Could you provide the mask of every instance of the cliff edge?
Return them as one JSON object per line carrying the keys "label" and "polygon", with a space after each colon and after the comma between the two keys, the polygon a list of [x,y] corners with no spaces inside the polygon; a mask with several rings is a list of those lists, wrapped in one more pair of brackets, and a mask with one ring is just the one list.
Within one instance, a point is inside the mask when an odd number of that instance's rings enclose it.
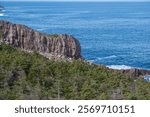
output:
{"label": "cliff edge", "polygon": [[73,36],[65,34],[52,34],[48,35],[48,34],[41,33],[30,28],[26,26],[18,24],[14,24],[7,21],[0,20],[0,44],[4,43],[7,44],[11,45],[11,46],[20,48],[25,51],[30,52],[36,51],[37,52],[42,55],[43,55],[48,58],[54,58],[73,59],[80,59],[81,57],[81,53],[80,55],[81,49],[80,44],[78,40],[73,37]]}

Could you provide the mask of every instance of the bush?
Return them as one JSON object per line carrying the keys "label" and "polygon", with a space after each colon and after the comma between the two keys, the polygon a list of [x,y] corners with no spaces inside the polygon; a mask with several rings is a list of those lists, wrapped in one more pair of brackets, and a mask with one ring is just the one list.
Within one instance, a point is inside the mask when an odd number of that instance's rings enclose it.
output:
{"label": "bush", "polygon": [[[118,72],[114,72],[104,67],[95,65],[90,65],[78,60],[72,62],[58,61],[51,60],[47,59],[35,52],[31,54],[26,53],[14,48],[4,44],[0,45],[0,99],[150,99],[150,83],[143,80],[137,80],[137,82],[130,78],[125,75]],[[10,84],[8,81],[14,81]]]}

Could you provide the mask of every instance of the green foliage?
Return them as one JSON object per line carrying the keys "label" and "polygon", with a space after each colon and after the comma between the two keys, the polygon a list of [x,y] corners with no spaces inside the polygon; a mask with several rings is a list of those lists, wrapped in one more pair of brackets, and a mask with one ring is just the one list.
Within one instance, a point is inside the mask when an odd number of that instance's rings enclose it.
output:
{"label": "green foliage", "polygon": [[53,38],[57,38],[58,36],[58,34],[49,34],[48,37]]}
{"label": "green foliage", "polygon": [[3,34],[4,33],[0,32],[0,38],[2,38]]}
{"label": "green foliage", "polygon": [[31,54],[28,54],[17,49],[16,49],[4,44],[0,46],[0,99],[59,99],[133,99],[131,100],[140,99],[150,99],[150,83],[143,80],[139,80],[135,81],[132,79],[118,72],[113,72],[106,68],[101,66],[91,65],[85,63],[80,61],[67,62],[63,61],[56,61],[47,59],[35,52]]}

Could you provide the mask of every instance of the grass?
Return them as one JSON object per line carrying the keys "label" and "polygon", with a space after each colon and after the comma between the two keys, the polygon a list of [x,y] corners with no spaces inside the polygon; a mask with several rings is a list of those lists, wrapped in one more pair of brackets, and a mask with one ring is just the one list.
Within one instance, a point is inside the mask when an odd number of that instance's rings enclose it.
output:
{"label": "grass", "polygon": [[60,35],[56,34],[49,34],[48,37],[51,38],[56,38]]}

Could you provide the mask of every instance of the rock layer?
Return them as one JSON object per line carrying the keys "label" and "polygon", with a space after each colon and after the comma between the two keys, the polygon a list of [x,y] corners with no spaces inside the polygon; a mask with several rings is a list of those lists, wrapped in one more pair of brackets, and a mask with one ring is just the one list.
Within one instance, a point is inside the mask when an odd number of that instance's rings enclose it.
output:
{"label": "rock layer", "polygon": [[126,70],[121,70],[121,72],[126,74],[132,78],[142,78],[146,75],[150,75],[150,70],[138,69],[130,69]]}
{"label": "rock layer", "polygon": [[137,79],[142,78],[146,77],[144,76],[146,75],[150,75],[150,70],[140,69],[135,69],[137,68],[131,69],[122,69],[120,70],[107,68],[115,72],[119,72],[125,74],[131,78]]}
{"label": "rock layer", "polygon": [[31,52],[35,51],[43,55],[48,58],[60,58],[73,59],[77,59],[81,58],[80,51],[81,53],[81,49],[79,41],[72,36],[71,35],[63,34],[56,34],[50,35],[38,32],[26,26],[17,24],[13,24],[9,22],[1,20],[0,21],[0,44],[3,43],[5,43],[11,45],[15,47],[21,48],[21,49],[26,51]]}

